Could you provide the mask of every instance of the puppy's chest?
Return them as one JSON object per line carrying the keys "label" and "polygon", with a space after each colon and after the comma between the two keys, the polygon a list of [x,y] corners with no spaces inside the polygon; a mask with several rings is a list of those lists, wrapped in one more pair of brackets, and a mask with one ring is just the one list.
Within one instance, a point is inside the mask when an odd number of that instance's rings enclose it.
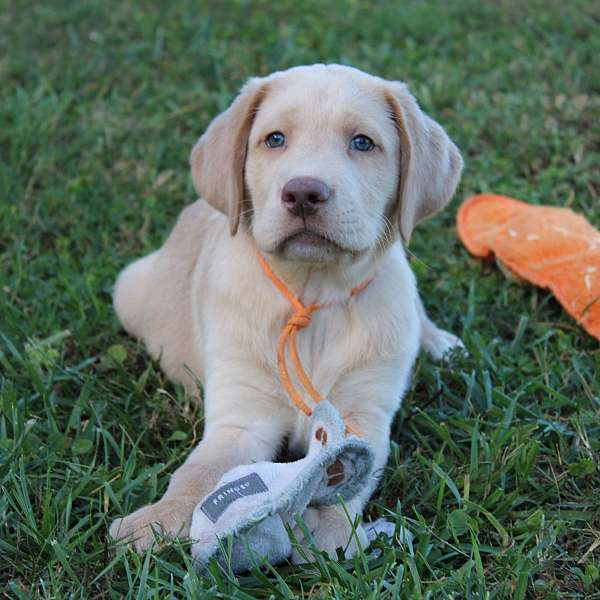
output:
{"label": "puppy's chest", "polygon": [[[359,294],[315,311],[308,323],[304,323],[294,334],[301,364],[308,377],[321,396],[329,398],[337,383],[343,383],[349,375],[356,375],[354,381],[360,381],[360,371],[372,383],[374,367],[378,378],[387,378],[392,384],[396,378],[401,379],[413,355],[419,337],[412,279],[399,268],[377,279]],[[252,385],[263,389],[265,396],[282,401],[290,401],[280,379],[278,365],[278,347],[281,335],[295,311],[290,302],[275,291],[273,285],[258,272],[247,274],[248,284],[242,287],[247,291],[243,296],[231,291],[237,288],[227,281],[221,281],[209,306],[218,307],[216,314],[207,314],[204,325],[211,341],[210,352],[223,357],[228,364],[238,364],[247,369],[247,373],[253,372]],[[293,362],[290,355],[288,338],[283,356],[293,383],[298,383]],[[307,297],[328,298],[326,294],[306,293]],[[240,272],[237,280],[245,275]]]}
{"label": "puppy's chest", "polygon": [[[398,342],[402,329],[400,321],[395,314],[382,308],[375,318],[358,310],[354,303],[351,307],[347,305],[324,308],[314,313],[306,326],[297,330],[294,335],[300,361],[303,368],[314,386],[321,395],[326,397],[339,380],[346,375],[358,369],[381,363],[400,355],[401,346]],[[264,326],[269,335],[263,338],[263,344],[260,354],[276,384],[280,386],[278,367],[278,350],[284,328],[294,312],[290,309],[277,318],[267,319]],[[284,345],[283,360],[290,374],[291,381],[301,390],[290,351],[291,341],[288,335]]]}

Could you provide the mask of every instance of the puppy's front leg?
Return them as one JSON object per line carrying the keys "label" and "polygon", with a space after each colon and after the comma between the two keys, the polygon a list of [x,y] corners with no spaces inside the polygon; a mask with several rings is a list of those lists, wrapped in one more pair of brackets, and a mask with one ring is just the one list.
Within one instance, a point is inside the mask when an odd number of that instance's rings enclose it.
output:
{"label": "puppy's front leg", "polygon": [[417,309],[421,326],[421,345],[434,360],[441,360],[448,357],[450,353],[456,349],[460,349],[466,354],[464,345],[461,339],[455,335],[438,327],[427,315],[421,299],[418,296],[417,303]]}
{"label": "puppy's front leg", "polygon": [[282,435],[281,429],[273,417],[273,411],[266,412],[264,398],[259,401],[242,393],[242,399],[254,409],[250,420],[247,412],[238,410],[239,397],[230,404],[227,414],[212,425],[208,419],[204,438],[184,463],[172,476],[167,490],[161,500],[151,505],[143,507],[126,517],[117,519],[112,524],[109,531],[111,538],[131,541],[137,551],[142,552],[154,542],[154,529],[171,538],[188,536],[193,511],[198,502],[214,488],[225,472],[238,465],[273,459]]}
{"label": "puppy's front leg", "polygon": [[[312,536],[316,547],[328,553],[330,557],[336,557],[336,548],[342,548],[347,558],[353,557],[360,545],[364,550],[368,545],[367,535],[361,526],[353,530],[353,525],[357,516],[362,514],[366,504],[377,486],[388,458],[389,450],[390,416],[383,411],[373,411],[368,413],[352,413],[343,415],[346,423],[362,433],[364,439],[370,444],[375,456],[373,470],[368,485],[355,497],[343,505],[339,504],[320,507],[309,507],[303,516],[306,527]],[[297,564],[313,559],[302,531],[297,527],[294,532],[303,549],[295,548],[292,557],[292,562]]]}

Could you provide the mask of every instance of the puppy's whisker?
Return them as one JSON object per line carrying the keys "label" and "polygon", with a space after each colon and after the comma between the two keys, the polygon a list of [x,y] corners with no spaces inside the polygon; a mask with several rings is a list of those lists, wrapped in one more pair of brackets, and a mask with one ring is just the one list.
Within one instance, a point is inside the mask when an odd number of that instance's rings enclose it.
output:
{"label": "puppy's whisker", "polygon": [[384,224],[384,239],[391,244],[393,242],[395,235],[395,229],[394,225],[388,217],[382,213],[381,218]]}
{"label": "puppy's whisker", "polygon": [[242,217],[248,214],[251,214],[255,212],[254,208],[250,208],[240,212],[240,217]]}
{"label": "puppy's whisker", "polygon": [[[378,248],[382,250],[385,248],[385,245],[393,243],[394,237],[394,225],[386,214],[381,214],[380,218],[384,225],[383,235],[378,238],[377,243]],[[431,267],[426,262],[421,259],[405,244],[403,244],[405,251],[409,256],[423,265],[426,269],[431,270]]]}
{"label": "puppy's whisker", "polygon": [[378,215],[374,215],[380,222],[382,226],[382,231],[376,241],[375,248],[377,252],[382,252],[394,243],[395,239],[395,230],[393,225],[387,216],[382,214]]}
{"label": "puppy's whisker", "polygon": [[431,267],[424,261],[418,257],[415,253],[410,250],[406,244],[403,244],[405,250],[407,254],[409,254],[411,258],[412,258],[421,264],[428,270],[432,270],[432,267]]}

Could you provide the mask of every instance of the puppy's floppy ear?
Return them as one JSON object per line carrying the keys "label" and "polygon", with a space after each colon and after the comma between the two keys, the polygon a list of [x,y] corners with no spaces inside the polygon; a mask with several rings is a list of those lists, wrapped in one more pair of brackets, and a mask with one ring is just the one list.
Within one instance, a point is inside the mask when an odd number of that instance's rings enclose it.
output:
{"label": "puppy's floppy ear", "polygon": [[248,81],[230,107],[212,121],[193,149],[190,161],[194,186],[199,195],[205,199],[215,208],[229,217],[231,236],[237,232],[245,193],[244,172],[249,134],[257,111],[267,92],[267,86],[263,79],[256,78]]}
{"label": "puppy's floppy ear", "polygon": [[398,213],[400,233],[405,242],[409,242],[412,231],[418,222],[443,208],[450,200],[459,181],[463,165],[463,161],[458,149],[440,125],[421,111],[416,101],[402,82],[390,82],[384,93],[400,136],[401,148],[401,159],[400,180],[398,188]]}

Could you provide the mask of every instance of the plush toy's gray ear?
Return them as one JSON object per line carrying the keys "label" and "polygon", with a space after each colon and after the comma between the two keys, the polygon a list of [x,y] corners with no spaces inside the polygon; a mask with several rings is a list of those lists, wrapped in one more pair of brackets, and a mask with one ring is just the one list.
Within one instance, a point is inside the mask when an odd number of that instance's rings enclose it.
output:
{"label": "plush toy's gray ear", "polygon": [[390,82],[384,92],[399,133],[401,145],[401,159],[400,180],[398,188],[398,213],[400,233],[405,242],[409,241],[413,230],[418,222],[443,208],[449,201],[453,195],[460,178],[463,162],[460,152],[441,126],[421,111],[416,101],[402,82]]}
{"label": "plush toy's gray ear", "polygon": [[261,79],[256,78],[248,81],[230,107],[212,121],[193,149],[190,159],[193,183],[198,194],[215,208],[229,217],[231,235],[235,235],[238,229],[245,191],[244,178],[244,170],[247,152],[248,139],[255,115],[267,91],[266,83]]}

